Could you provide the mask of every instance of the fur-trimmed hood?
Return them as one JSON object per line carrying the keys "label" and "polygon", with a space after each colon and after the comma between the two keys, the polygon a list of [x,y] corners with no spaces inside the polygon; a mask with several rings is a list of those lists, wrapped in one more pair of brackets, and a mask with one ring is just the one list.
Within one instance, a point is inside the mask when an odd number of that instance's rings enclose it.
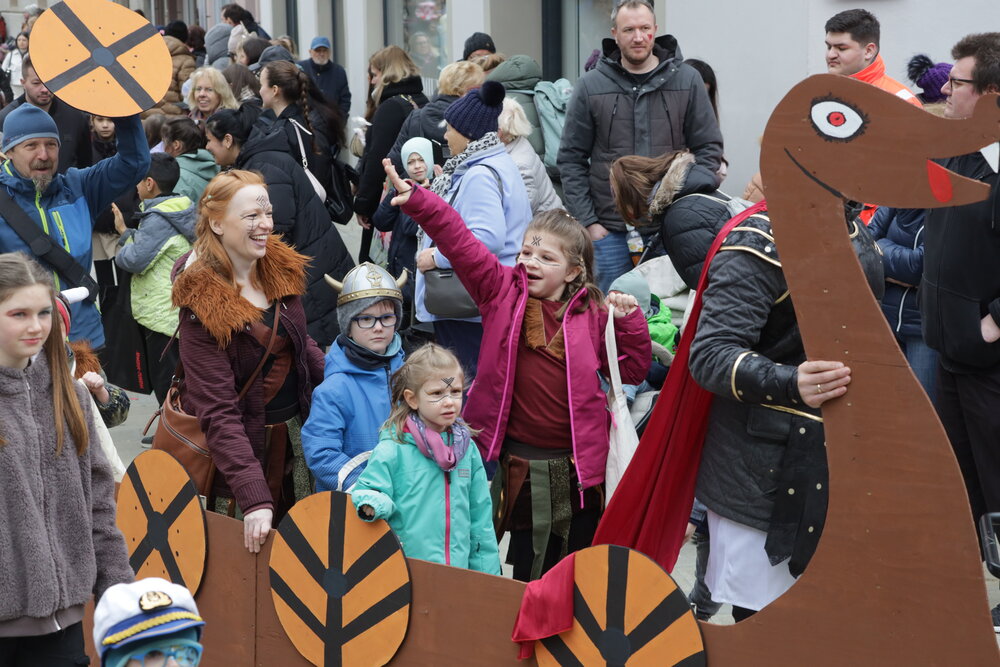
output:
{"label": "fur-trimmed hood", "polygon": [[688,151],[683,151],[672,161],[660,183],[655,186],[651,194],[649,213],[650,217],[661,215],[675,200],[680,192],[685,189],[688,175],[691,167],[695,162],[695,156]]}
{"label": "fur-trimmed hood", "polygon": [[[189,253],[180,258],[174,268],[175,276],[172,297],[174,306],[190,309],[222,349],[228,346],[235,331],[262,319],[263,311],[241,297],[238,287],[224,280],[221,275],[206,264]],[[272,302],[289,296],[302,295],[305,291],[307,258],[282,242],[277,234],[268,238],[266,255],[256,263],[257,278],[268,301]]]}

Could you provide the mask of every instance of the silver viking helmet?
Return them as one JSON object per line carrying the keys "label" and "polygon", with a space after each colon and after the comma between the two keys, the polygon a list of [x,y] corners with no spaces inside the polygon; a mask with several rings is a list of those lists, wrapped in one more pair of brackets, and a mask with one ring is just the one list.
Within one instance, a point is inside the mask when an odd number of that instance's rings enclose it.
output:
{"label": "silver viking helmet", "polygon": [[326,274],[324,276],[327,283],[340,293],[337,302],[338,307],[355,300],[373,297],[377,297],[397,299],[401,302],[403,298],[401,289],[408,279],[408,273],[405,268],[398,279],[392,277],[386,269],[368,262],[364,262],[349,271],[341,283]]}

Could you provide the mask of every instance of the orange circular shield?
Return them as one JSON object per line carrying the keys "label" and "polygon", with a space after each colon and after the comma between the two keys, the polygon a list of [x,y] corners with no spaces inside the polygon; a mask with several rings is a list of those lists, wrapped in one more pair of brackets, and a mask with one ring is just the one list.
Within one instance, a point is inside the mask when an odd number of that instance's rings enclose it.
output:
{"label": "orange circular shield", "polygon": [[172,74],[171,58],[163,38],[147,20],[127,7],[107,0],[65,0],[53,5],[39,17],[32,30],[31,59],[37,74],[51,92],[71,106],[96,115],[112,117],[129,116],[153,107],[167,92]]}
{"label": "orange circular shield", "polygon": [[279,525],[270,556],[270,577],[273,601],[277,615],[291,642],[304,657],[315,665],[384,665],[393,657],[405,638],[409,617],[411,590],[406,560],[397,538],[384,521],[366,523],[359,518],[348,495],[338,492],[323,492],[308,497],[295,505]]}
{"label": "orange circular shield", "polygon": [[639,552],[622,547],[603,545],[576,552],[574,573],[575,589],[573,628],[562,634],[536,642],[536,657],[539,665],[615,665],[671,667],[681,665],[685,667],[705,667],[706,661],[701,634],[687,598],[672,579],[658,564]]}
{"label": "orange circular shield", "polygon": [[169,453],[152,449],[138,455],[129,467],[119,489],[117,501],[117,524],[124,536],[132,568],[137,578],[160,577],[188,588],[194,596],[203,578],[207,550],[205,518],[199,497],[186,471]]}

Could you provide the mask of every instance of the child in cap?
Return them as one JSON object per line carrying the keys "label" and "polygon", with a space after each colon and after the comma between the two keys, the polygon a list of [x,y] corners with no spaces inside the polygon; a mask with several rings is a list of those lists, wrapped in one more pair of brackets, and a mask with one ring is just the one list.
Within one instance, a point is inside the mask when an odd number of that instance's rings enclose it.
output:
{"label": "child in cap", "polygon": [[[413,276],[416,269],[416,257],[418,246],[418,225],[398,207],[393,207],[390,200],[397,194],[391,188],[370,221],[380,232],[392,232],[388,249],[388,270],[394,275],[400,275],[405,268]],[[434,170],[433,146],[430,140],[423,137],[413,137],[405,142],[401,148],[400,155],[409,177],[420,185],[429,186]],[[399,329],[406,329],[410,324],[413,300],[413,284],[409,283],[403,287],[403,321]]]}
{"label": "child in cap", "polygon": [[181,667],[195,667],[200,663],[203,648],[199,641],[205,624],[189,591],[184,587],[159,578],[148,578],[125,584],[118,584],[109,588],[95,608],[93,638],[101,658],[101,667],[158,667],[175,664]]}
{"label": "child in cap", "polygon": [[349,490],[363,470],[379,438],[379,429],[390,413],[390,375],[402,366],[404,353],[397,329],[402,309],[401,285],[407,280],[405,270],[398,280],[382,268],[370,263],[363,263],[350,271],[340,283],[327,276],[327,281],[341,293],[336,304],[341,333],[326,354],[324,380],[313,392],[310,413],[302,429],[302,442],[306,461],[316,481],[316,491]]}

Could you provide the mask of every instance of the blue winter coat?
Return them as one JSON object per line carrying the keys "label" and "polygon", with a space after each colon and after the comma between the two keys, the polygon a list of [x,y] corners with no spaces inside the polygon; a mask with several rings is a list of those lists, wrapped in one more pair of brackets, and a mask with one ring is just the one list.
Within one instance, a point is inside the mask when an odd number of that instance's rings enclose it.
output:
{"label": "blue winter coat", "polygon": [[[521,247],[525,232],[532,216],[528,193],[516,164],[501,143],[473,155],[454,171],[448,193],[443,197],[459,214],[475,237],[506,266],[513,266]],[[424,323],[440,319],[426,311],[424,304],[425,283],[422,272],[416,276],[415,299],[417,318]],[[438,249],[435,253],[435,262],[438,268],[450,268],[451,264]],[[496,170],[502,184],[503,192],[498,189],[497,179],[486,164]],[[421,245],[421,250],[431,246],[432,238],[425,236]],[[457,189],[459,194],[451,201]],[[469,321],[481,321],[478,317]]]}
{"label": "blue winter coat", "polygon": [[922,278],[924,254],[924,229],[925,211],[921,209],[898,209],[886,207],[879,207],[867,228],[882,251],[884,271],[886,280],[885,293],[881,303],[882,309],[894,333],[899,337],[921,336],[921,319],[918,300],[918,287]]}
{"label": "blue winter coat", "polygon": [[[447,473],[421,453],[410,434],[404,433],[398,441],[393,430],[383,430],[378,444],[352,492],[354,507],[371,506],[375,513],[372,519],[385,519],[398,537],[407,557],[499,575],[500,567],[497,542],[492,520],[492,504],[485,472],[478,449],[472,442],[454,470]],[[445,442],[450,444],[450,433],[444,433]]]}
{"label": "blue winter coat", "polygon": [[[21,177],[8,159],[0,167],[0,184],[33,221],[71,254],[82,267],[90,269],[92,262],[92,236],[95,218],[118,197],[134,186],[147,174],[150,163],[150,152],[138,115],[124,118],[115,118],[118,153],[84,169],[71,168],[66,173],[57,175],[44,193],[37,193],[31,180]],[[72,326],[69,340],[88,340],[94,349],[104,346],[105,340],[100,314],[92,301],[84,301],[71,306]],[[5,221],[0,227],[0,252],[20,251],[33,256],[29,248]],[[53,272],[57,289],[78,286]]]}
{"label": "blue winter coat", "polygon": [[340,344],[336,342],[331,346],[325,360],[324,381],[313,392],[310,414],[302,429],[302,444],[307,463],[316,480],[316,491],[347,490],[353,485],[366,466],[364,461],[346,475],[342,485],[338,484],[338,476],[342,468],[356,456],[370,452],[379,441],[379,433],[390,412],[391,374],[402,366],[404,357],[400,338],[397,334],[386,353],[390,358],[389,367],[372,370],[362,369],[350,362]]}

